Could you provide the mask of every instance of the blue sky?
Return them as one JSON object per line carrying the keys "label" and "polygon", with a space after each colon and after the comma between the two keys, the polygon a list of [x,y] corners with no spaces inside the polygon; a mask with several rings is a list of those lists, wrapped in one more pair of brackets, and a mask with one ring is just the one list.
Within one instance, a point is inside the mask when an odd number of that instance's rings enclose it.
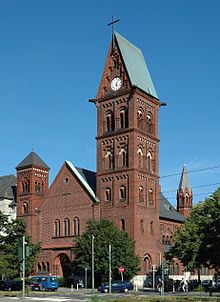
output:
{"label": "blue sky", "polygon": [[[96,171],[96,107],[87,100],[96,96],[111,38],[111,30],[107,25],[111,20],[112,14],[121,20],[115,28],[119,33],[142,50],[160,101],[168,103],[167,107],[160,108],[159,117],[160,156],[160,183],[166,197],[174,204],[180,175],[163,177],[172,174],[181,173],[184,163],[187,165],[191,185],[193,189],[195,203],[210,195],[220,184],[219,129],[220,89],[220,20],[219,16],[220,0],[175,0],[99,1],[47,0],[0,0],[0,110],[1,114],[0,125],[1,129],[0,136],[1,145],[0,152],[0,176],[16,173],[15,168],[31,151],[33,144],[36,153],[50,166],[50,184],[66,159],[71,161],[74,165]],[[200,168],[200,172],[189,173]],[[203,170],[215,166],[219,168]]]}

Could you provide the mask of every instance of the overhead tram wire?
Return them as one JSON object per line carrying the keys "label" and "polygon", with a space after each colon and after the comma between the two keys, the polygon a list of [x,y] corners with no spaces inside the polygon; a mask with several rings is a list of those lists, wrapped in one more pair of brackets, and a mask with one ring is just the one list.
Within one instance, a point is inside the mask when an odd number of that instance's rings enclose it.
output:
{"label": "overhead tram wire", "polygon": [[[191,186],[191,189],[194,189],[203,187],[207,187],[216,185],[220,184],[220,183],[215,183],[213,184],[208,184],[197,186]],[[167,191],[163,191],[163,193],[168,193],[175,192],[178,190],[171,190]]]}
{"label": "overhead tram wire", "polygon": [[[220,166],[215,166],[217,167],[210,167],[196,170],[188,171],[188,173],[194,173],[209,170],[217,168],[220,168]],[[61,197],[63,194],[63,196],[70,195],[77,193],[79,193],[82,191],[76,191],[75,189],[74,193],[65,193],[57,195],[49,196],[47,197]],[[220,184],[220,183],[216,183],[214,184],[206,184],[198,186],[192,187],[193,188],[207,187],[216,185]],[[139,184],[143,183],[143,180],[139,180],[131,182],[128,184],[134,184],[141,183]],[[166,177],[180,175],[183,173],[175,173],[177,174],[172,174],[164,176],[162,177]],[[178,190],[176,189],[175,190],[163,191],[160,192],[164,193],[175,192]],[[102,187],[101,190],[102,191],[104,191],[106,189]],[[201,194],[199,193],[195,193],[192,195]],[[209,194],[209,192],[205,193],[203,194]],[[100,188],[96,187],[96,190]],[[150,177],[152,177],[151,176],[147,176]],[[159,179],[161,178],[160,176]],[[125,172],[124,170],[123,172]],[[155,175],[151,175],[153,176]],[[213,193],[212,191],[211,193]],[[171,198],[173,198],[172,196]]]}
{"label": "overhead tram wire", "polygon": [[[187,171],[188,175],[189,173],[193,173],[200,172],[210,170],[220,168],[220,165],[211,167],[200,169],[191,170]],[[165,175],[164,175],[159,178],[164,178],[168,177],[177,176],[182,174],[182,172],[178,173],[177,173]]]}

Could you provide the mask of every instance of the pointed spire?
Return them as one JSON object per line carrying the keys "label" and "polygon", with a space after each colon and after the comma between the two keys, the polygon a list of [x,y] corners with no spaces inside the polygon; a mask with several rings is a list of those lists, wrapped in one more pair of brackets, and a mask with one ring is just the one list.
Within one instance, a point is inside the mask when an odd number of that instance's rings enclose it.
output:
{"label": "pointed spire", "polygon": [[186,167],[185,163],[183,168],[181,177],[179,186],[178,190],[178,194],[181,189],[183,192],[184,194],[187,188],[188,190],[188,192],[191,193],[192,191],[189,180],[187,171]]}

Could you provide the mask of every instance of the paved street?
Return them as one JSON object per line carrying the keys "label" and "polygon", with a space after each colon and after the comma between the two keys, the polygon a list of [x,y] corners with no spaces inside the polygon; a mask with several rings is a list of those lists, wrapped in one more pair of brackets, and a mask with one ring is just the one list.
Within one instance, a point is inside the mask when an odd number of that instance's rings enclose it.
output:
{"label": "paved street", "polygon": [[[92,298],[91,289],[86,290],[84,289],[77,290],[75,289],[71,292],[70,288],[61,288],[55,293],[32,293],[32,297],[25,297],[26,302],[36,301],[53,302],[71,302],[84,301],[88,301]],[[120,293],[108,294],[102,294],[95,290],[95,294],[99,297],[104,299],[111,298],[115,299],[125,297],[129,295],[134,296],[136,295],[140,297],[147,296],[159,296],[158,292],[147,290],[139,290],[138,292],[130,291],[129,294]],[[191,296],[200,296],[200,292],[181,293],[175,294],[171,293],[165,293],[165,296],[169,297],[174,296],[182,297]],[[0,298],[0,302],[11,302],[22,301],[22,297],[20,295],[12,297],[7,296]],[[220,298],[220,293],[213,293],[213,297],[216,297]],[[208,298],[209,298],[209,293],[203,293],[202,296]]]}

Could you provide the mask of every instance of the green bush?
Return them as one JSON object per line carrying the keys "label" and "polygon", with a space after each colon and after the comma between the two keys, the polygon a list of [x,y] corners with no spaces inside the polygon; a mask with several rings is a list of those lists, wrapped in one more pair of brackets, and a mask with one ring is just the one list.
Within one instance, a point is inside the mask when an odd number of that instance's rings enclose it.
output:
{"label": "green bush", "polygon": [[30,295],[31,291],[31,290],[30,286],[25,286],[25,291],[26,295]]}
{"label": "green bush", "polygon": [[65,285],[65,281],[64,277],[59,277],[58,280],[58,286],[60,287],[64,287]]}

